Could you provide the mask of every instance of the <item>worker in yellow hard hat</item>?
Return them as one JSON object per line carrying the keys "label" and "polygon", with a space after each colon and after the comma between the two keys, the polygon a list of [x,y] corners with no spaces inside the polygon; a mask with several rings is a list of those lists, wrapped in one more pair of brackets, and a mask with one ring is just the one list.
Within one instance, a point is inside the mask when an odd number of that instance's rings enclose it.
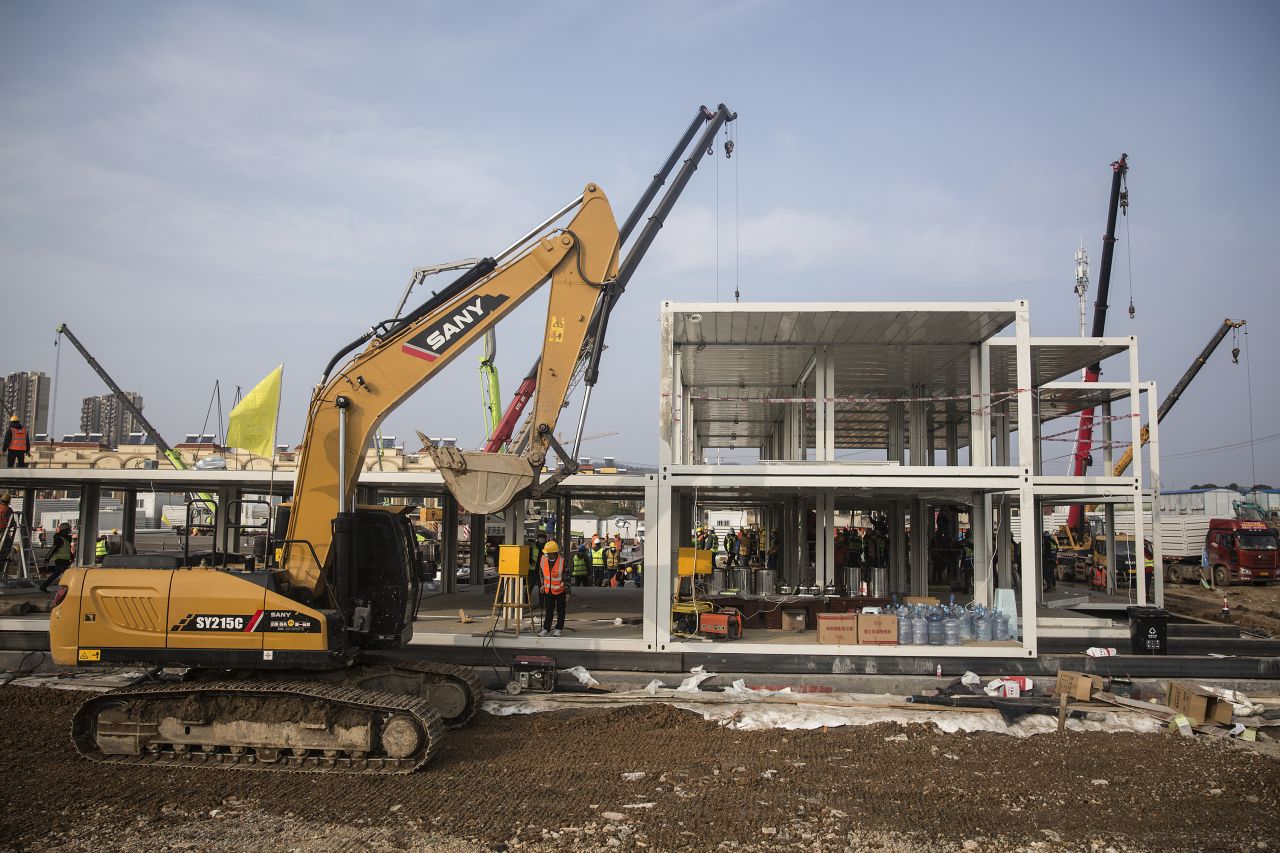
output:
{"label": "worker in yellow hard hat", "polygon": [[[570,589],[568,572],[565,567],[565,561],[556,540],[550,540],[544,545],[539,562],[539,571],[541,579],[541,590],[544,607],[543,627],[537,636],[544,637],[549,635],[561,637],[564,626],[567,598]],[[553,613],[555,617],[555,627],[552,627]]]}
{"label": "worker in yellow hard hat", "polygon": [[15,414],[10,417],[8,427],[4,433],[3,446],[7,468],[27,468],[26,457],[30,449],[30,437],[27,430],[22,424],[18,416]]}

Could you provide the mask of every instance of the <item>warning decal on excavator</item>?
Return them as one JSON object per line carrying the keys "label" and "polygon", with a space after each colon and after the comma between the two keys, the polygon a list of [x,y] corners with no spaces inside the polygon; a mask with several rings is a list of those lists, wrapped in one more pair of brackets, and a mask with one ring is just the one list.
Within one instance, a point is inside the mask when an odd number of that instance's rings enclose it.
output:
{"label": "warning decal on excavator", "polygon": [[461,305],[456,309],[420,331],[402,345],[402,352],[433,362],[452,346],[463,334],[465,330],[508,300],[507,295],[482,295],[469,302]]}
{"label": "warning decal on excavator", "polygon": [[78,653],[78,661],[101,661],[101,650],[97,649],[80,649]]}
{"label": "warning decal on excavator", "polygon": [[561,316],[553,316],[550,321],[547,341],[551,343],[562,343],[564,338],[565,328],[565,319]]}
{"label": "warning decal on excavator", "polygon": [[171,631],[180,632],[261,632],[284,633],[320,633],[320,620],[294,610],[258,610],[253,615],[188,614],[171,627]]}

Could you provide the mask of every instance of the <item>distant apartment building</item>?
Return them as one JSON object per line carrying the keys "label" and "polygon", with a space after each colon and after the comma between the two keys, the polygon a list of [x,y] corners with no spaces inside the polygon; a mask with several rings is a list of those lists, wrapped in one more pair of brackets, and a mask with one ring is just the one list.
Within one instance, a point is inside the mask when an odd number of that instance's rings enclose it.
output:
{"label": "distant apartment building", "polygon": [[6,424],[11,415],[17,415],[32,436],[47,433],[50,393],[50,378],[40,371],[10,373],[4,378],[2,398],[0,402],[0,415]]}
{"label": "distant apartment building", "polygon": [[[125,442],[130,434],[142,431],[142,427],[113,394],[83,398],[81,409],[80,429],[83,434],[101,434],[103,443],[111,447],[116,447]],[[124,392],[128,398],[137,409],[141,410],[144,404],[142,396],[134,392]]]}

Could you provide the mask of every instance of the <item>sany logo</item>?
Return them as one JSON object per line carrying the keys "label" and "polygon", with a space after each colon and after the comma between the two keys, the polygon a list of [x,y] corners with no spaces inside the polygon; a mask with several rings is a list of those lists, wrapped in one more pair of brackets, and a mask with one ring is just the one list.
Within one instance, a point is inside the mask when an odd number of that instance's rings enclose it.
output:
{"label": "sany logo", "polygon": [[421,330],[402,346],[403,352],[428,361],[433,361],[443,354],[464,331],[509,299],[506,295],[483,295],[461,306],[450,315]]}

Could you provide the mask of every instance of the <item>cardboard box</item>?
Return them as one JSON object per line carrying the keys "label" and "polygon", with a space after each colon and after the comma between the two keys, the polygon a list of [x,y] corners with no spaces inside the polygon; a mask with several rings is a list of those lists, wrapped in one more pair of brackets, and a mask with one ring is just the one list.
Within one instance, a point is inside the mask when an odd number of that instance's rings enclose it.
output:
{"label": "cardboard box", "polygon": [[942,602],[937,597],[929,596],[906,596],[902,599],[906,605],[914,605],[918,604],[925,605],[938,605]]}
{"label": "cardboard box", "polygon": [[526,545],[519,545],[501,544],[499,548],[499,575],[506,576],[518,576],[523,577],[529,575],[530,567],[531,548]]}
{"label": "cardboard box", "polygon": [[898,641],[898,621],[896,615],[874,615],[865,613],[858,616],[858,640],[859,644],[876,645],[896,645]]}
{"label": "cardboard box", "polygon": [[806,611],[797,609],[788,609],[782,611],[781,622],[781,630],[795,632],[804,632],[806,623]]}
{"label": "cardboard box", "polygon": [[1059,696],[1067,694],[1072,700],[1089,701],[1093,693],[1103,689],[1104,681],[1102,677],[1094,675],[1072,671],[1059,671],[1057,675],[1055,694]]}
{"label": "cardboard box", "polygon": [[819,644],[858,644],[859,615],[850,613],[823,613],[816,616],[817,622],[818,640]]}
{"label": "cardboard box", "polygon": [[1189,718],[1196,724],[1214,724],[1231,725],[1233,710],[1231,704],[1212,693],[1196,685],[1184,682],[1175,682],[1171,681],[1168,688],[1166,704],[1175,711]]}

